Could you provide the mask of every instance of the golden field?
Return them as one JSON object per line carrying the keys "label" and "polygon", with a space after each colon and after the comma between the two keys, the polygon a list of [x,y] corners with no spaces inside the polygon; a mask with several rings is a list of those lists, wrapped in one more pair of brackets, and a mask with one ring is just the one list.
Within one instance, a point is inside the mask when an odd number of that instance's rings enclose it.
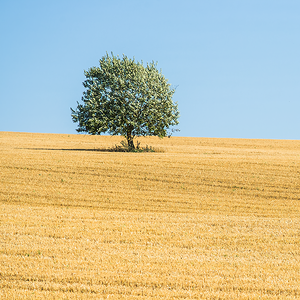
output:
{"label": "golden field", "polygon": [[123,153],[103,151],[122,141],[120,137],[76,135],[40,134],[0,132],[0,299],[300,299],[300,141],[194,138],[140,138],[141,145],[151,145],[161,150],[155,153]]}

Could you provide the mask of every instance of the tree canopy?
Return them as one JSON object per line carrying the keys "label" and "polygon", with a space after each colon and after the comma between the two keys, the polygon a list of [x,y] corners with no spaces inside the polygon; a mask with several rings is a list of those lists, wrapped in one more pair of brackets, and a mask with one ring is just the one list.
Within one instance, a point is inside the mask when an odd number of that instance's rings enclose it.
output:
{"label": "tree canopy", "polygon": [[82,99],[82,104],[77,102],[77,106],[76,110],[71,108],[73,121],[78,123],[77,131],[92,134],[108,133],[112,135],[121,135],[125,137],[129,148],[134,149],[135,147],[133,139],[139,136],[155,136],[164,137],[171,134],[170,127],[178,124],[179,113],[177,103],[172,102],[172,97],[175,91],[168,82],[168,81],[157,68],[157,64],[153,62],[149,63],[145,66],[141,63],[129,58],[124,55],[121,59],[117,56],[105,54],[99,61],[100,67],[93,67],[84,72],[86,79],[83,84],[86,89],[83,94]]}

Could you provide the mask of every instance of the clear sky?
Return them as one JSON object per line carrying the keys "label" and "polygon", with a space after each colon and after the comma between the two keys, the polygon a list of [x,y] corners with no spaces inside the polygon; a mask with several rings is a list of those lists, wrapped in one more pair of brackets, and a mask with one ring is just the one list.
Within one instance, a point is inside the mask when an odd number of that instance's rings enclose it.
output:
{"label": "clear sky", "polygon": [[282,0],[186,0],[182,1],[172,0],[88,0],[82,1],[70,0],[0,0],[0,7],[0,93],[1,114],[0,121],[0,131],[40,132],[45,133],[76,133],[70,114],[70,107],[76,108],[84,90],[82,83],[85,79],[83,71],[98,64],[100,58],[108,52],[119,56],[123,54],[145,62],[158,61],[158,67],[173,86],[177,86],[173,100],[178,102],[180,113],[180,131],[176,136],[284,139],[300,139],[300,0]]}

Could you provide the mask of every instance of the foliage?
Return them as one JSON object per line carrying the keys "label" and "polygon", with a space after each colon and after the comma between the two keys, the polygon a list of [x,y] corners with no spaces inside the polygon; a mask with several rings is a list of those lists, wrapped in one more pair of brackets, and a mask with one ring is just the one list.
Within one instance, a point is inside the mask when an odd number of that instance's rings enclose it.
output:
{"label": "foliage", "polygon": [[86,80],[82,83],[86,89],[82,98],[83,104],[78,104],[76,111],[71,108],[73,122],[79,122],[77,132],[86,132],[92,134],[99,134],[107,132],[112,135],[121,135],[125,137],[130,149],[136,149],[132,139],[138,136],[155,136],[164,137],[172,134],[167,130],[172,126],[177,125],[179,116],[178,105],[172,101],[172,97],[175,91],[170,85],[165,77],[158,71],[154,62],[148,63],[145,68],[142,62],[138,62],[123,55],[122,59],[113,55],[106,55],[99,60],[100,66],[91,68],[85,72]]}
{"label": "foliage", "polygon": [[114,152],[164,152],[164,150],[163,149],[146,145],[145,147],[141,147],[139,141],[137,141],[136,147],[133,149],[130,147],[126,141],[121,141],[120,145],[116,145],[112,148],[108,150]]}

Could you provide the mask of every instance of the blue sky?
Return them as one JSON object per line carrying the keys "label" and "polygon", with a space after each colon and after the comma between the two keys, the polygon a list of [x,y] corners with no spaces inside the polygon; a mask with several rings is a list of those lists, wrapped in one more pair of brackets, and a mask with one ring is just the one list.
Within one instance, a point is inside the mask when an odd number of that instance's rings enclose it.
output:
{"label": "blue sky", "polygon": [[158,67],[173,86],[178,86],[172,100],[178,102],[181,117],[177,136],[243,138],[300,139],[300,1],[282,0],[235,0],[190,0],[180,1],[159,0],[72,1],[64,0],[41,1],[1,0],[0,5],[0,36],[1,40],[0,55],[0,100],[1,108],[0,131],[40,132],[47,133],[76,133],[76,125],[71,120],[70,107],[75,108],[82,95],[84,76],[83,71],[98,64],[99,59],[107,52],[122,56],[123,53],[140,61],[149,62],[153,60],[158,62]]}

